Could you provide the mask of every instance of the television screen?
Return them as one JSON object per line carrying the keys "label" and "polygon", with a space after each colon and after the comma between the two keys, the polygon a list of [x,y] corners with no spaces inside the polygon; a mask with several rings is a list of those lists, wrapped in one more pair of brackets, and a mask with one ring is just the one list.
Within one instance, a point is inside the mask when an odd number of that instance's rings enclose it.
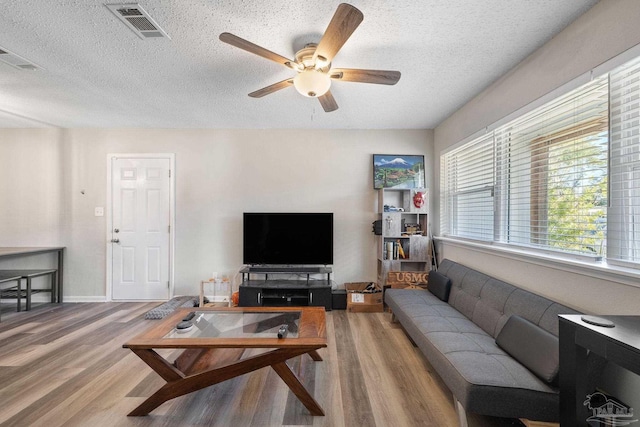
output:
{"label": "television screen", "polygon": [[321,265],[333,264],[333,213],[244,213],[243,222],[243,264],[289,264],[302,265],[306,264]]}

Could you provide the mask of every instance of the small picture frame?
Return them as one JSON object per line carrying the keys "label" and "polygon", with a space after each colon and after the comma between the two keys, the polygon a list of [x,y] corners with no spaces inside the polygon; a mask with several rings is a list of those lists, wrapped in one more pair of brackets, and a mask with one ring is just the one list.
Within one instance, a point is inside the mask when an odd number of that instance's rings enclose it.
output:
{"label": "small picture frame", "polygon": [[425,188],[425,180],[424,155],[393,155],[373,154],[373,177],[374,189],[391,188],[400,189]]}

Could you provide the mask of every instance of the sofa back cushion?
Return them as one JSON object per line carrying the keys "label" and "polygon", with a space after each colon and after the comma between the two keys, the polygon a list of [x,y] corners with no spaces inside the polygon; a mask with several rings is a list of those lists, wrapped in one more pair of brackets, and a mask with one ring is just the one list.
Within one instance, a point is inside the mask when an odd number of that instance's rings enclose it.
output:
{"label": "sofa back cushion", "polygon": [[558,314],[577,314],[574,310],[550,300],[484,274],[451,260],[445,259],[440,264],[438,271],[451,279],[451,288],[448,303],[459,311],[493,337],[496,338],[508,320],[513,315],[518,315],[556,336],[558,335]]}
{"label": "sofa back cushion", "polygon": [[441,300],[447,303],[449,296],[451,287],[451,283],[450,279],[446,276],[436,271],[429,272],[427,288],[430,292]]}
{"label": "sofa back cushion", "polygon": [[557,337],[516,314],[509,318],[496,339],[496,343],[505,351],[540,378],[548,383],[553,384],[557,382],[559,367],[559,341]]}

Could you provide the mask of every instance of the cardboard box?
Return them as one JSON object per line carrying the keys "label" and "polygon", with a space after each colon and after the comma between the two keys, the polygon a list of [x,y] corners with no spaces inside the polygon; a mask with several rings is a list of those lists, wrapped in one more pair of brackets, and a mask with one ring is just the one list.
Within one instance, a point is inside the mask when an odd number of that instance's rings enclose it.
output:
{"label": "cardboard box", "polygon": [[392,289],[427,289],[428,279],[429,272],[423,271],[388,271],[386,284],[391,286]]}
{"label": "cardboard box", "polygon": [[[381,292],[370,293],[360,292],[366,289],[371,282],[355,282],[351,283],[345,283],[345,289],[347,292],[347,312],[383,312],[383,293]],[[376,284],[376,289],[380,290],[379,286]]]}

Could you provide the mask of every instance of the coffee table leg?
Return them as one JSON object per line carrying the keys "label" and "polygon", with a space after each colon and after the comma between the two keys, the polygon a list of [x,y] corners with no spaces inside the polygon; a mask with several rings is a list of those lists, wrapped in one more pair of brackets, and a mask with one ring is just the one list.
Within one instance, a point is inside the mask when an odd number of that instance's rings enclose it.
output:
{"label": "coffee table leg", "polygon": [[165,402],[172,399],[210,386],[271,365],[278,374],[310,412],[314,415],[324,415],[323,410],[304,387],[286,364],[286,360],[308,353],[316,352],[302,349],[285,349],[281,348],[232,363],[217,367],[212,366],[207,370],[187,376],[152,349],[130,349],[164,379],[168,382],[129,414],[129,416],[144,416]]}
{"label": "coffee table leg", "polygon": [[318,350],[313,350],[308,353],[312,359],[312,360],[316,361],[320,361],[324,360],[322,358],[317,351]]}
{"label": "coffee table leg", "polygon": [[176,381],[185,378],[185,375],[174,366],[152,349],[132,349],[133,352],[167,382]]}
{"label": "coffee table leg", "polygon": [[286,362],[283,362],[272,365],[272,367],[275,371],[288,386],[290,389],[310,412],[313,416],[321,416],[325,415],[323,410],[299,380],[295,374],[291,371]]}

